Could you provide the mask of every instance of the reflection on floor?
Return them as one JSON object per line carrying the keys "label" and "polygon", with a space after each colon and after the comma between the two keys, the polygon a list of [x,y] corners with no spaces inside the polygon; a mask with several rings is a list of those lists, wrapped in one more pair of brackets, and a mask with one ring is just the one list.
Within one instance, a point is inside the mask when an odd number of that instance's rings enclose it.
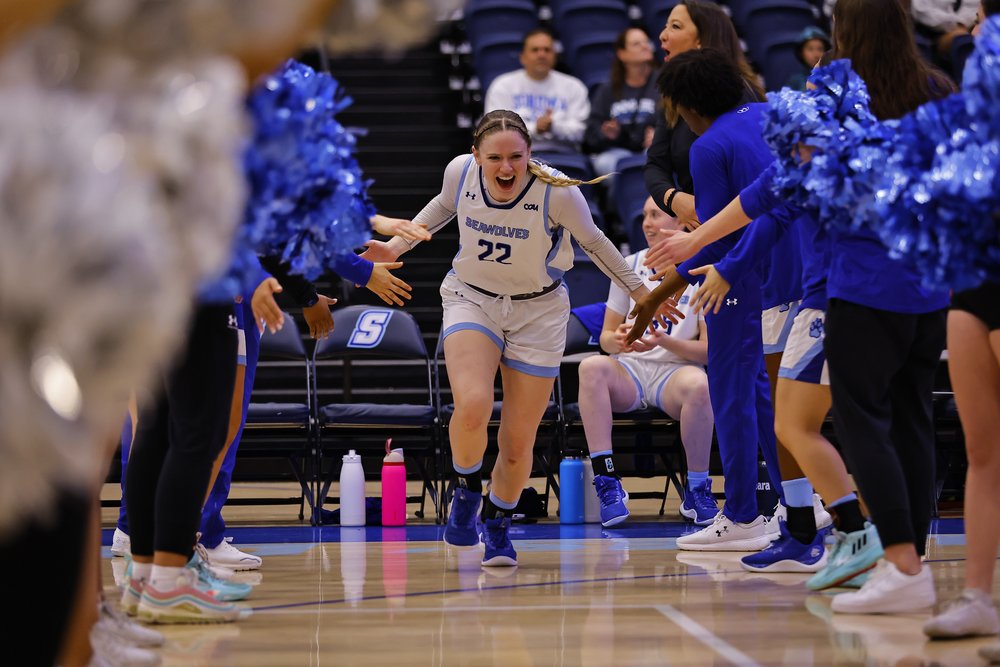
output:
{"label": "reflection on floor", "polygon": [[[240,575],[257,585],[248,603],[254,615],[236,625],[165,628],[168,644],[160,651],[166,665],[595,665],[982,665],[975,651],[992,640],[926,642],[919,628],[927,613],[887,617],[832,615],[829,594],[811,594],[801,585],[807,575],[745,573],[738,564],[740,554],[677,552],[675,538],[690,529],[686,524],[636,521],[607,530],[599,526],[517,525],[512,535],[520,560],[519,568],[481,568],[479,548],[451,550],[440,541],[441,527],[430,525],[389,528],[236,527],[230,530],[236,544],[265,558],[261,572]],[[936,521],[928,555],[942,601],[955,596],[962,588],[964,548],[961,521]],[[113,559],[105,546],[106,583],[123,573],[123,559]]]}

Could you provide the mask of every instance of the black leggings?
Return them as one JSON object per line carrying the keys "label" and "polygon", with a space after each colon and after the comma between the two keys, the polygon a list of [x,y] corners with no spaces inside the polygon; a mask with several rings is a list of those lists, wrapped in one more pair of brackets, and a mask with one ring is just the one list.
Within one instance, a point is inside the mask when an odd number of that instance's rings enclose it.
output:
{"label": "black leggings", "polygon": [[194,314],[186,345],[172,370],[165,377],[153,404],[140,406],[137,430],[126,472],[127,508],[132,554],[152,557],[154,550],[188,556],[192,552],[214,460],[226,443],[233,386],[237,366],[238,334],[232,305],[199,307]]}
{"label": "black leggings", "polygon": [[[4,573],[0,587],[0,599],[23,604],[21,608],[5,614],[3,664],[50,666],[56,662],[80,588],[82,555],[86,544],[95,502],[85,494],[63,490],[55,501],[51,516],[32,520],[0,544],[0,570]],[[35,573],[27,577],[23,570],[28,562]]]}
{"label": "black leggings", "polygon": [[942,310],[924,314],[904,314],[874,309],[838,299],[831,299],[826,318],[825,350],[829,367],[836,433],[846,459],[884,545],[914,543],[918,554],[923,555],[930,518],[934,507],[935,439],[932,402],[935,373],[945,341],[946,312]]}

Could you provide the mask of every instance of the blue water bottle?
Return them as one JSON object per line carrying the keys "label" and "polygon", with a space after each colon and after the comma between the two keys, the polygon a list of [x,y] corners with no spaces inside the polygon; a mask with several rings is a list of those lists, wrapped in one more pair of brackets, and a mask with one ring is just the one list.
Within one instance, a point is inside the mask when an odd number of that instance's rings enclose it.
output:
{"label": "blue water bottle", "polygon": [[559,506],[560,524],[582,524],[584,520],[584,477],[585,465],[583,460],[575,456],[567,456],[560,464],[559,480],[560,484]]}

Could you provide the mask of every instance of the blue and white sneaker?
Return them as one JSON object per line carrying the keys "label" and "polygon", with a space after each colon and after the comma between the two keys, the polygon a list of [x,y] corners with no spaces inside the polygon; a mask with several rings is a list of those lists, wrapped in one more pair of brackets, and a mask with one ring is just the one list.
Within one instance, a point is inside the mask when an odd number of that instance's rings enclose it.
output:
{"label": "blue and white sneaker", "polygon": [[186,566],[194,572],[201,587],[207,590],[218,600],[224,602],[230,602],[244,600],[249,596],[253,588],[250,584],[227,580],[219,577],[217,572],[212,569],[200,551],[201,545],[200,544]]}
{"label": "blue and white sneaker", "polygon": [[444,541],[449,545],[462,547],[475,546],[480,542],[477,530],[477,519],[482,499],[482,494],[462,487],[456,487],[446,527],[444,533]]}
{"label": "blue and white sneaker", "polygon": [[602,526],[609,527],[616,525],[626,520],[630,515],[629,511],[626,506],[629,500],[628,494],[624,491],[620,479],[608,476],[596,475],[593,482],[601,505],[600,511]]}
{"label": "blue and white sneaker", "polygon": [[741,564],[745,570],[753,572],[804,573],[816,572],[825,566],[828,558],[824,544],[824,533],[818,531],[810,544],[802,544],[790,534],[784,521],[779,522],[780,537],[762,551],[742,557]]}
{"label": "blue and white sneaker", "polygon": [[835,543],[829,555],[827,565],[806,581],[806,588],[816,591],[841,585],[875,567],[884,552],[877,530],[873,524],[866,522],[864,529],[847,533],[834,530]]}
{"label": "blue and white sneaker", "polygon": [[513,547],[508,534],[511,522],[508,516],[485,520],[482,525],[482,537],[485,548],[482,565],[489,567],[511,567],[517,565],[517,555]]}
{"label": "blue and white sneaker", "polygon": [[712,481],[709,477],[705,484],[693,488],[685,487],[685,496],[681,504],[679,511],[682,516],[691,521],[696,525],[705,526],[712,524],[720,509],[712,493],[711,486]]}

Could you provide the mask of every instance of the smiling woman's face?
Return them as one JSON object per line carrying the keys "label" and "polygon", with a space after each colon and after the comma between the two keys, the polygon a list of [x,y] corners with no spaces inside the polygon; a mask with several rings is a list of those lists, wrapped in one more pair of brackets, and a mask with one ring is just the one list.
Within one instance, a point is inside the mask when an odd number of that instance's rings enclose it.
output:
{"label": "smiling woman's face", "polygon": [[700,41],[697,28],[691,18],[686,6],[678,5],[673,8],[659,37],[662,50],[665,52],[664,60],[668,61],[671,57],[690,50],[700,48]]}
{"label": "smiling woman's face", "polygon": [[510,201],[521,189],[525,181],[530,151],[524,138],[519,132],[508,130],[493,133],[483,138],[478,149],[473,148],[473,155],[483,171],[483,179],[486,184],[489,194],[496,202]]}

